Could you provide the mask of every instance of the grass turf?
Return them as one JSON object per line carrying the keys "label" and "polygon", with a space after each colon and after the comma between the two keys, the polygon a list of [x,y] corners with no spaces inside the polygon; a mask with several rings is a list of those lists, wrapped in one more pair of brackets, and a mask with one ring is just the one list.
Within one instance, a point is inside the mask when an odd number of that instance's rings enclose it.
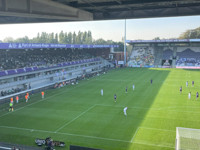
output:
{"label": "grass turf", "polygon": [[[8,112],[8,108],[4,109],[0,106],[0,141],[28,145],[35,146],[34,142],[35,138],[45,138],[50,136],[55,140],[63,141],[68,145],[63,149],[69,149],[69,144],[109,150],[160,150],[170,150],[175,148],[176,127],[196,128],[200,128],[199,118],[200,116],[200,99],[196,100],[195,93],[200,90],[199,70],[164,69],[130,68],[111,70],[106,74],[86,80],[81,81],[78,85],[68,86],[59,89],[49,90],[45,92],[45,99],[42,100],[40,94],[32,95],[28,103],[23,100],[18,104],[14,104],[14,112]],[[127,115],[127,119],[123,113],[123,107],[128,106]],[[188,92],[192,92],[191,100],[188,100]],[[117,103],[114,102],[114,94],[117,94]],[[195,87],[190,86],[193,79],[195,82]],[[181,85],[184,91],[180,94],[179,89]],[[189,87],[186,89],[186,81],[189,81]],[[103,87],[104,93],[102,97],[100,91]],[[153,79],[153,85],[149,84],[151,79]],[[128,93],[125,93],[126,85],[128,88]],[[135,90],[131,90],[134,82]],[[64,148],[55,148],[59,150]]]}

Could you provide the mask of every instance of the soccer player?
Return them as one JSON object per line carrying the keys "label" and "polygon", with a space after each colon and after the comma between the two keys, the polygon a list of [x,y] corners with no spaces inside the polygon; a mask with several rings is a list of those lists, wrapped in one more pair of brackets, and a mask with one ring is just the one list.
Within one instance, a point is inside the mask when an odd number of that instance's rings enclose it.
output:
{"label": "soccer player", "polygon": [[182,93],[182,85],[180,88],[180,93]]}
{"label": "soccer player", "polygon": [[127,85],[125,91],[127,94]]}
{"label": "soccer player", "polygon": [[188,98],[190,101],[191,97],[191,92],[189,92],[188,94]]}
{"label": "soccer player", "polygon": [[186,87],[188,87],[188,81],[186,81]]}
{"label": "soccer player", "polygon": [[16,95],[16,103],[18,103],[19,99],[18,95],[17,97]]}
{"label": "soccer player", "polygon": [[114,101],[116,102],[117,97],[115,93],[114,96]]}
{"label": "soccer player", "polygon": [[194,88],[194,81],[192,81],[192,85]]}
{"label": "soccer player", "polygon": [[153,81],[152,78],[150,82],[151,82],[152,85]]}
{"label": "soccer player", "polygon": [[44,91],[41,92],[42,98],[43,100],[44,97]]}
{"label": "soccer player", "polygon": [[13,103],[13,97],[10,98],[10,103]]}
{"label": "soccer player", "polygon": [[127,113],[126,112],[128,108],[129,107],[125,107],[123,111],[124,111],[124,114],[127,118]]}
{"label": "soccer player", "polygon": [[28,95],[25,95],[26,104],[28,101]]}
{"label": "soccer player", "polygon": [[101,89],[101,96],[103,96],[103,89]]}
{"label": "soccer player", "polygon": [[133,87],[133,91],[134,91],[135,87],[133,83],[132,89]]}
{"label": "soccer player", "polygon": [[196,94],[196,101],[198,99],[199,95],[198,91]]}
{"label": "soccer player", "polygon": [[12,111],[13,111],[13,103],[11,101],[9,105],[10,107],[9,108],[9,112]]}

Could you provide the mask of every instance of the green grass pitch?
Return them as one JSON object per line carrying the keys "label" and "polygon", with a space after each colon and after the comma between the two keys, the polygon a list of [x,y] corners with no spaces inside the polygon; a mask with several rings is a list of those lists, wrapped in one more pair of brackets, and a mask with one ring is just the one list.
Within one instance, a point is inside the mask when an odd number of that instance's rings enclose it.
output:
{"label": "green grass pitch", "polygon": [[[86,80],[82,80],[78,85],[65,86],[63,88],[45,91],[45,99],[42,100],[40,93],[32,95],[28,103],[22,102],[19,104],[14,104],[14,112],[8,112],[8,107],[0,110],[0,141],[27,145],[36,146],[34,142],[35,138],[45,138],[50,136],[55,140],[65,141],[66,145],[65,150],[68,149],[70,144],[108,150],[171,150],[175,148],[176,127],[182,127],[200,129],[200,98],[196,101],[196,91],[200,92],[200,71],[196,70],[172,69],[158,69],[136,68],[126,68],[113,70],[103,75]],[[127,119],[123,113],[123,107],[128,106],[127,115]],[[191,100],[188,100],[188,92],[192,92]],[[117,93],[117,103],[114,102],[114,94]],[[104,95],[100,96],[100,89],[104,89]],[[178,91],[181,85],[183,89],[182,94]],[[191,86],[192,80],[195,80],[195,87]],[[186,89],[186,81],[189,81],[189,87]],[[151,79],[153,79],[153,85],[149,84]],[[126,85],[128,88],[128,93],[125,93]],[[135,90],[133,91],[132,86],[134,82]],[[59,150],[64,148],[55,148]]]}

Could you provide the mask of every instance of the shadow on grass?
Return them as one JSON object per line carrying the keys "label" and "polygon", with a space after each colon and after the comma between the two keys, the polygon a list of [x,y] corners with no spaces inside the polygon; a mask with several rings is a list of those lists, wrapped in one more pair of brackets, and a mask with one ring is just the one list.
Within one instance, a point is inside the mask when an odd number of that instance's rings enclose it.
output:
{"label": "shadow on grass", "polygon": [[[126,101],[126,106],[130,107],[134,107],[129,110],[132,112],[131,116],[127,116],[133,118],[130,122],[132,122],[132,131],[128,131],[132,133],[131,137],[132,135],[131,141],[132,141],[136,140],[134,139],[137,133],[137,130],[145,119],[146,115],[154,102],[155,99],[160,90],[160,89],[167,78],[170,72],[170,70],[169,69],[165,69],[143,68],[128,68],[123,71],[130,70],[134,71],[130,73],[134,81],[133,81],[135,85],[135,90],[130,99],[127,103]],[[123,149],[129,149],[132,145],[134,143],[130,143]],[[153,81],[152,85],[150,82],[151,78]],[[137,109],[137,107],[140,108],[145,108],[143,109]]]}
{"label": "shadow on grass", "polygon": [[[106,95],[106,91],[110,91],[105,100],[99,101],[99,104],[102,104],[110,106],[114,108],[121,107],[116,110],[121,112],[118,114],[113,114],[113,119],[111,115],[109,122],[105,122],[104,127],[108,130],[106,131],[99,127],[101,129],[95,134],[91,133],[93,127],[94,131],[98,129],[92,124],[95,118],[99,119],[94,112],[98,112],[96,108],[89,111],[87,116],[87,112],[81,115],[83,112],[76,111],[79,113],[73,118],[75,118],[81,114],[80,120],[76,119],[70,127],[70,125],[65,129],[64,129],[66,133],[72,129],[86,129],[89,131],[86,133],[74,134],[58,134],[50,132],[48,133],[38,133],[33,131],[31,135],[29,130],[25,130],[21,136],[25,143],[30,143],[30,139],[34,140],[35,136],[50,136],[57,140],[65,141],[67,145],[71,143],[75,145],[85,146],[102,149],[113,150],[123,150],[127,149],[132,145],[131,140],[145,118],[148,111],[151,107],[153,103],[155,98],[163,84],[169,74],[170,70],[164,69],[133,68],[126,68],[122,69],[114,70],[104,76],[105,81],[97,81],[90,79],[96,83],[91,82],[86,86],[80,89],[76,89],[75,94],[81,97],[75,101],[70,100],[72,104],[80,102],[80,106],[84,98],[80,96],[81,90],[85,89],[87,94],[92,94],[88,96],[85,94],[86,99],[92,98],[89,100],[84,100],[91,105],[96,104],[95,98],[97,95],[93,94],[94,90],[99,88],[96,84],[101,82],[102,86],[104,83],[107,87],[107,90],[105,90],[105,97]],[[123,113],[123,109],[126,105],[129,107],[127,120],[125,120]],[[91,128],[85,128],[80,125],[80,127],[75,123],[79,121],[84,125],[89,126],[91,122]],[[118,141],[106,140],[111,137],[109,134],[113,135],[113,139],[123,138]],[[116,91],[117,97],[117,102],[115,105],[113,101],[113,96]],[[131,89],[133,82],[135,86],[134,94],[131,95],[132,89]],[[109,108],[99,108],[99,113],[104,109],[109,112]],[[6,139],[8,134],[10,129],[7,129],[4,134]],[[128,86],[129,90],[127,94],[125,92],[125,87]],[[59,107],[53,106],[52,110],[53,109],[62,109]],[[135,109],[134,107],[148,108],[146,109]],[[88,116],[93,116],[92,120],[87,118]],[[20,130],[15,132],[18,137],[17,133],[21,134]],[[121,137],[118,133],[120,130],[122,134]],[[150,82],[151,78],[153,81],[152,85]],[[110,114],[105,113],[105,117]],[[84,111],[88,109],[89,108],[84,108]],[[93,137],[88,134],[97,136]],[[117,130],[113,130],[117,126]],[[101,100],[102,99],[98,97],[97,99]],[[76,133],[78,131],[71,131],[74,132]],[[25,128],[28,125],[24,125]],[[101,134],[104,134],[103,138]],[[114,134],[119,135],[118,137]],[[122,120],[117,120],[120,118]],[[99,123],[104,123],[103,121]],[[64,97],[66,96],[62,95]]]}

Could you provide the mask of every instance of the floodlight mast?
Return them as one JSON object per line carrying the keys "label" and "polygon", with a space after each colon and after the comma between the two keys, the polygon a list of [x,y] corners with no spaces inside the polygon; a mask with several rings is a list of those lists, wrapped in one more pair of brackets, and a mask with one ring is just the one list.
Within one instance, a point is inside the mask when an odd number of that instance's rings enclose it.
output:
{"label": "floodlight mast", "polygon": [[125,23],[124,36],[124,67],[126,64],[126,20],[125,18]]}

